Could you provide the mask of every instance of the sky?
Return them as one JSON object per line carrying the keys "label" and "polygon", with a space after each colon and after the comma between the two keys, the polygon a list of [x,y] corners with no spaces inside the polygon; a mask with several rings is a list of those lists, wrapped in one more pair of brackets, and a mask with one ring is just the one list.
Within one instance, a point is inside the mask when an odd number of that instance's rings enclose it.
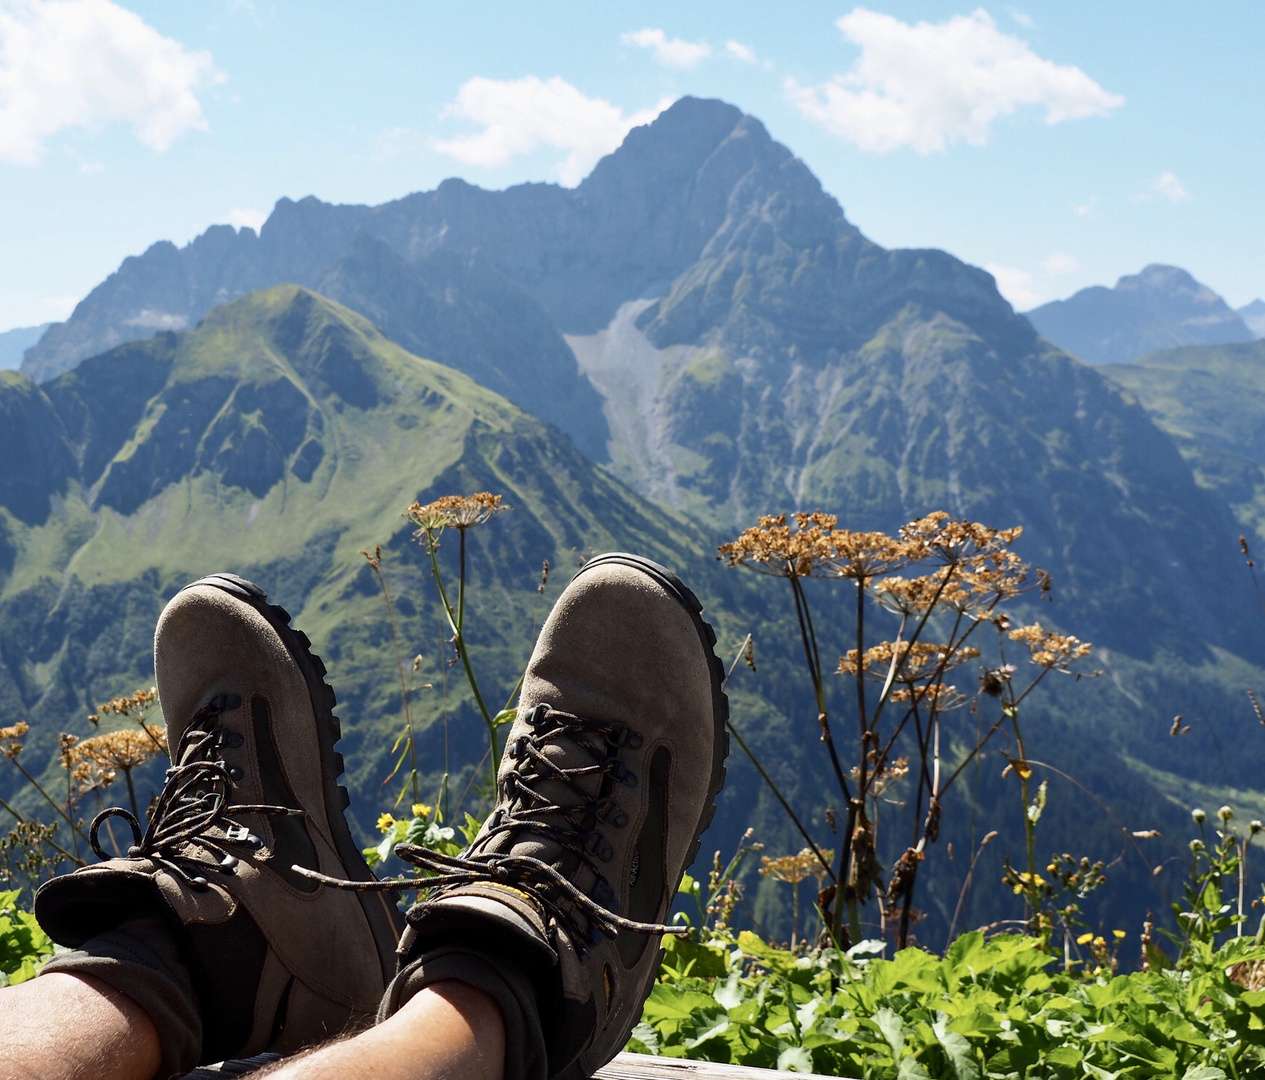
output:
{"label": "sky", "polygon": [[1265,294],[1265,63],[1265,2],[1238,0],[1205,6],[1161,0],[1060,0],[976,6],[951,2],[641,2],[435,2],[431,0],[201,0],[0,0],[0,330],[61,319],[123,260],[162,239],[184,244],[215,222],[256,228],[281,196],[373,205],[433,187],[450,175],[497,190],[527,180],[575,185],[626,133],[683,95],[722,98],[753,115],[808,165],[864,234],[885,247],[937,247],[988,270],[1019,311],[1160,262],[1182,266],[1237,307]]}

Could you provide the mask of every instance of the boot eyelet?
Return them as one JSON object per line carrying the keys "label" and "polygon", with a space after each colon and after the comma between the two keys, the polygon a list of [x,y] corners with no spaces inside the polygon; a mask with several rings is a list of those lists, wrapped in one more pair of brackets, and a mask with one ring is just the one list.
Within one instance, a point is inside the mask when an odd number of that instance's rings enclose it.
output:
{"label": "boot eyelet", "polygon": [[234,766],[228,766],[227,773],[231,781],[236,782],[241,781],[244,777],[244,772],[240,767]]}
{"label": "boot eyelet", "polygon": [[636,774],[630,770],[624,762],[617,758],[610,758],[605,763],[606,770],[613,779],[630,787],[636,787],[638,780]]}
{"label": "boot eyelet", "polygon": [[600,801],[595,808],[595,814],[598,820],[616,827],[622,827],[627,824],[628,817],[610,797]]}

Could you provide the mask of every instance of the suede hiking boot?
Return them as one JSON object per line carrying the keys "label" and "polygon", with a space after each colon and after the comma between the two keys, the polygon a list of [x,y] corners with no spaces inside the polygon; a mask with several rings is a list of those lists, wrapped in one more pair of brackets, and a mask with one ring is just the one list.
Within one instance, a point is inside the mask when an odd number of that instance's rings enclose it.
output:
{"label": "suede hiking boot", "polygon": [[531,658],[498,776],[498,802],[470,848],[455,860],[409,844],[396,847],[400,857],[436,874],[428,899],[410,910],[401,946],[403,979],[412,965],[445,974],[452,950],[466,949],[486,960],[516,966],[532,980],[549,1076],[571,1080],[589,1076],[622,1049],[649,992],[661,955],[657,940],[683,873],[695,856],[723,782],[728,704],[721,687],[723,667],[712,651],[716,639],[696,597],[671,572],[643,558],[618,553],[597,557],[584,566],[553,606]]}
{"label": "suede hiking boot", "polygon": [[[394,904],[383,893],[356,894],[329,888],[294,871],[294,864],[358,881],[373,878],[343,818],[349,797],[337,782],[343,762],[333,748],[341,734],[324,666],[282,608],[268,604],[261,588],[232,574],[216,574],[187,586],[164,608],[155,633],[155,672],[173,762],[145,832],[126,810],[107,811],[92,824],[93,847],[104,861],[48,882],[38,891],[34,911],[53,940],[73,948],[152,925],[155,955],[179,953],[202,1015],[200,1060],[164,1063],[179,1070],[270,1049],[285,1053],[322,1041],[372,1016],[395,965],[396,928]],[[110,817],[130,824],[134,841],[124,857],[110,857],[100,846],[101,826]]]}

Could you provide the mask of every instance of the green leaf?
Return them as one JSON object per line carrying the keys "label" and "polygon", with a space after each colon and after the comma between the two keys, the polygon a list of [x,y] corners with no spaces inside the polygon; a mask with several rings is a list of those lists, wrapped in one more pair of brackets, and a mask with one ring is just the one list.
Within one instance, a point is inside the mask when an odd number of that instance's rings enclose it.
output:
{"label": "green leaf", "polygon": [[904,1057],[898,1062],[897,1080],[932,1080],[929,1074],[915,1057]]}
{"label": "green leaf", "polygon": [[936,1038],[943,1050],[956,1080],[979,1080],[981,1075],[979,1066],[970,1042],[962,1035],[948,1029],[948,1017],[943,1013],[939,1013],[931,1026]]}
{"label": "green leaf", "polygon": [[1226,1072],[1214,1066],[1204,1065],[1194,1065],[1182,1074],[1181,1080],[1228,1080]]}
{"label": "green leaf", "polygon": [[788,1047],[779,1054],[776,1065],[777,1071],[786,1071],[802,1073],[814,1073],[814,1068],[812,1058],[808,1051],[802,1047]]}
{"label": "green leaf", "polygon": [[894,1056],[898,1058],[903,1051],[905,1043],[904,1034],[905,1022],[898,1014],[888,1007],[883,1007],[876,1012],[872,1018],[877,1027],[892,1050]]}

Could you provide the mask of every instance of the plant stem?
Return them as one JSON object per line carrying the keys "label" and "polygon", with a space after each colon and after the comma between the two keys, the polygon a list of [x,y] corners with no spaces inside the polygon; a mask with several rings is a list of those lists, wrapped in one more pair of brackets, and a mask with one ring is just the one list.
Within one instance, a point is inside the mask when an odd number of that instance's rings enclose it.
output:
{"label": "plant stem", "polygon": [[463,634],[465,567],[465,529],[460,529],[460,562],[458,590],[458,607],[455,611],[448,602],[437,560],[437,544],[431,532],[427,530],[428,546],[433,570],[441,599],[441,604],[453,635],[453,642],[458,652],[476,703],[489,734],[491,759],[490,764],[494,777],[499,766],[500,756],[496,734],[495,722],[484,701],[473,671]]}
{"label": "plant stem", "polygon": [[[411,702],[404,670],[398,632],[388,588],[380,568],[380,549],[375,549],[375,556],[371,559],[367,552],[362,551],[377,579],[384,598],[393,644],[397,666],[397,672],[401,689],[411,770],[411,782],[413,793],[413,802],[420,802],[414,729],[411,714]],[[389,782],[395,774],[394,770],[384,783]],[[129,775],[128,781],[130,789],[131,781]]]}
{"label": "plant stem", "polygon": [[726,723],[729,731],[746,754],[815,855],[824,872],[834,881],[838,880],[828,861],[813,840],[797,815],[751,749],[733,724],[731,719],[727,719]]}
{"label": "plant stem", "polygon": [[[72,862],[80,866],[85,865],[85,860],[81,857],[66,850],[50,838],[46,842],[51,847]],[[6,811],[20,824],[28,824],[28,819],[6,801],[0,797],[0,807]]]}
{"label": "plant stem", "polygon": [[80,829],[61,806],[53,799],[39,782],[14,758],[9,758],[12,763],[26,779],[31,786],[40,794],[67,823],[71,828],[73,833],[79,838],[87,839]]}

